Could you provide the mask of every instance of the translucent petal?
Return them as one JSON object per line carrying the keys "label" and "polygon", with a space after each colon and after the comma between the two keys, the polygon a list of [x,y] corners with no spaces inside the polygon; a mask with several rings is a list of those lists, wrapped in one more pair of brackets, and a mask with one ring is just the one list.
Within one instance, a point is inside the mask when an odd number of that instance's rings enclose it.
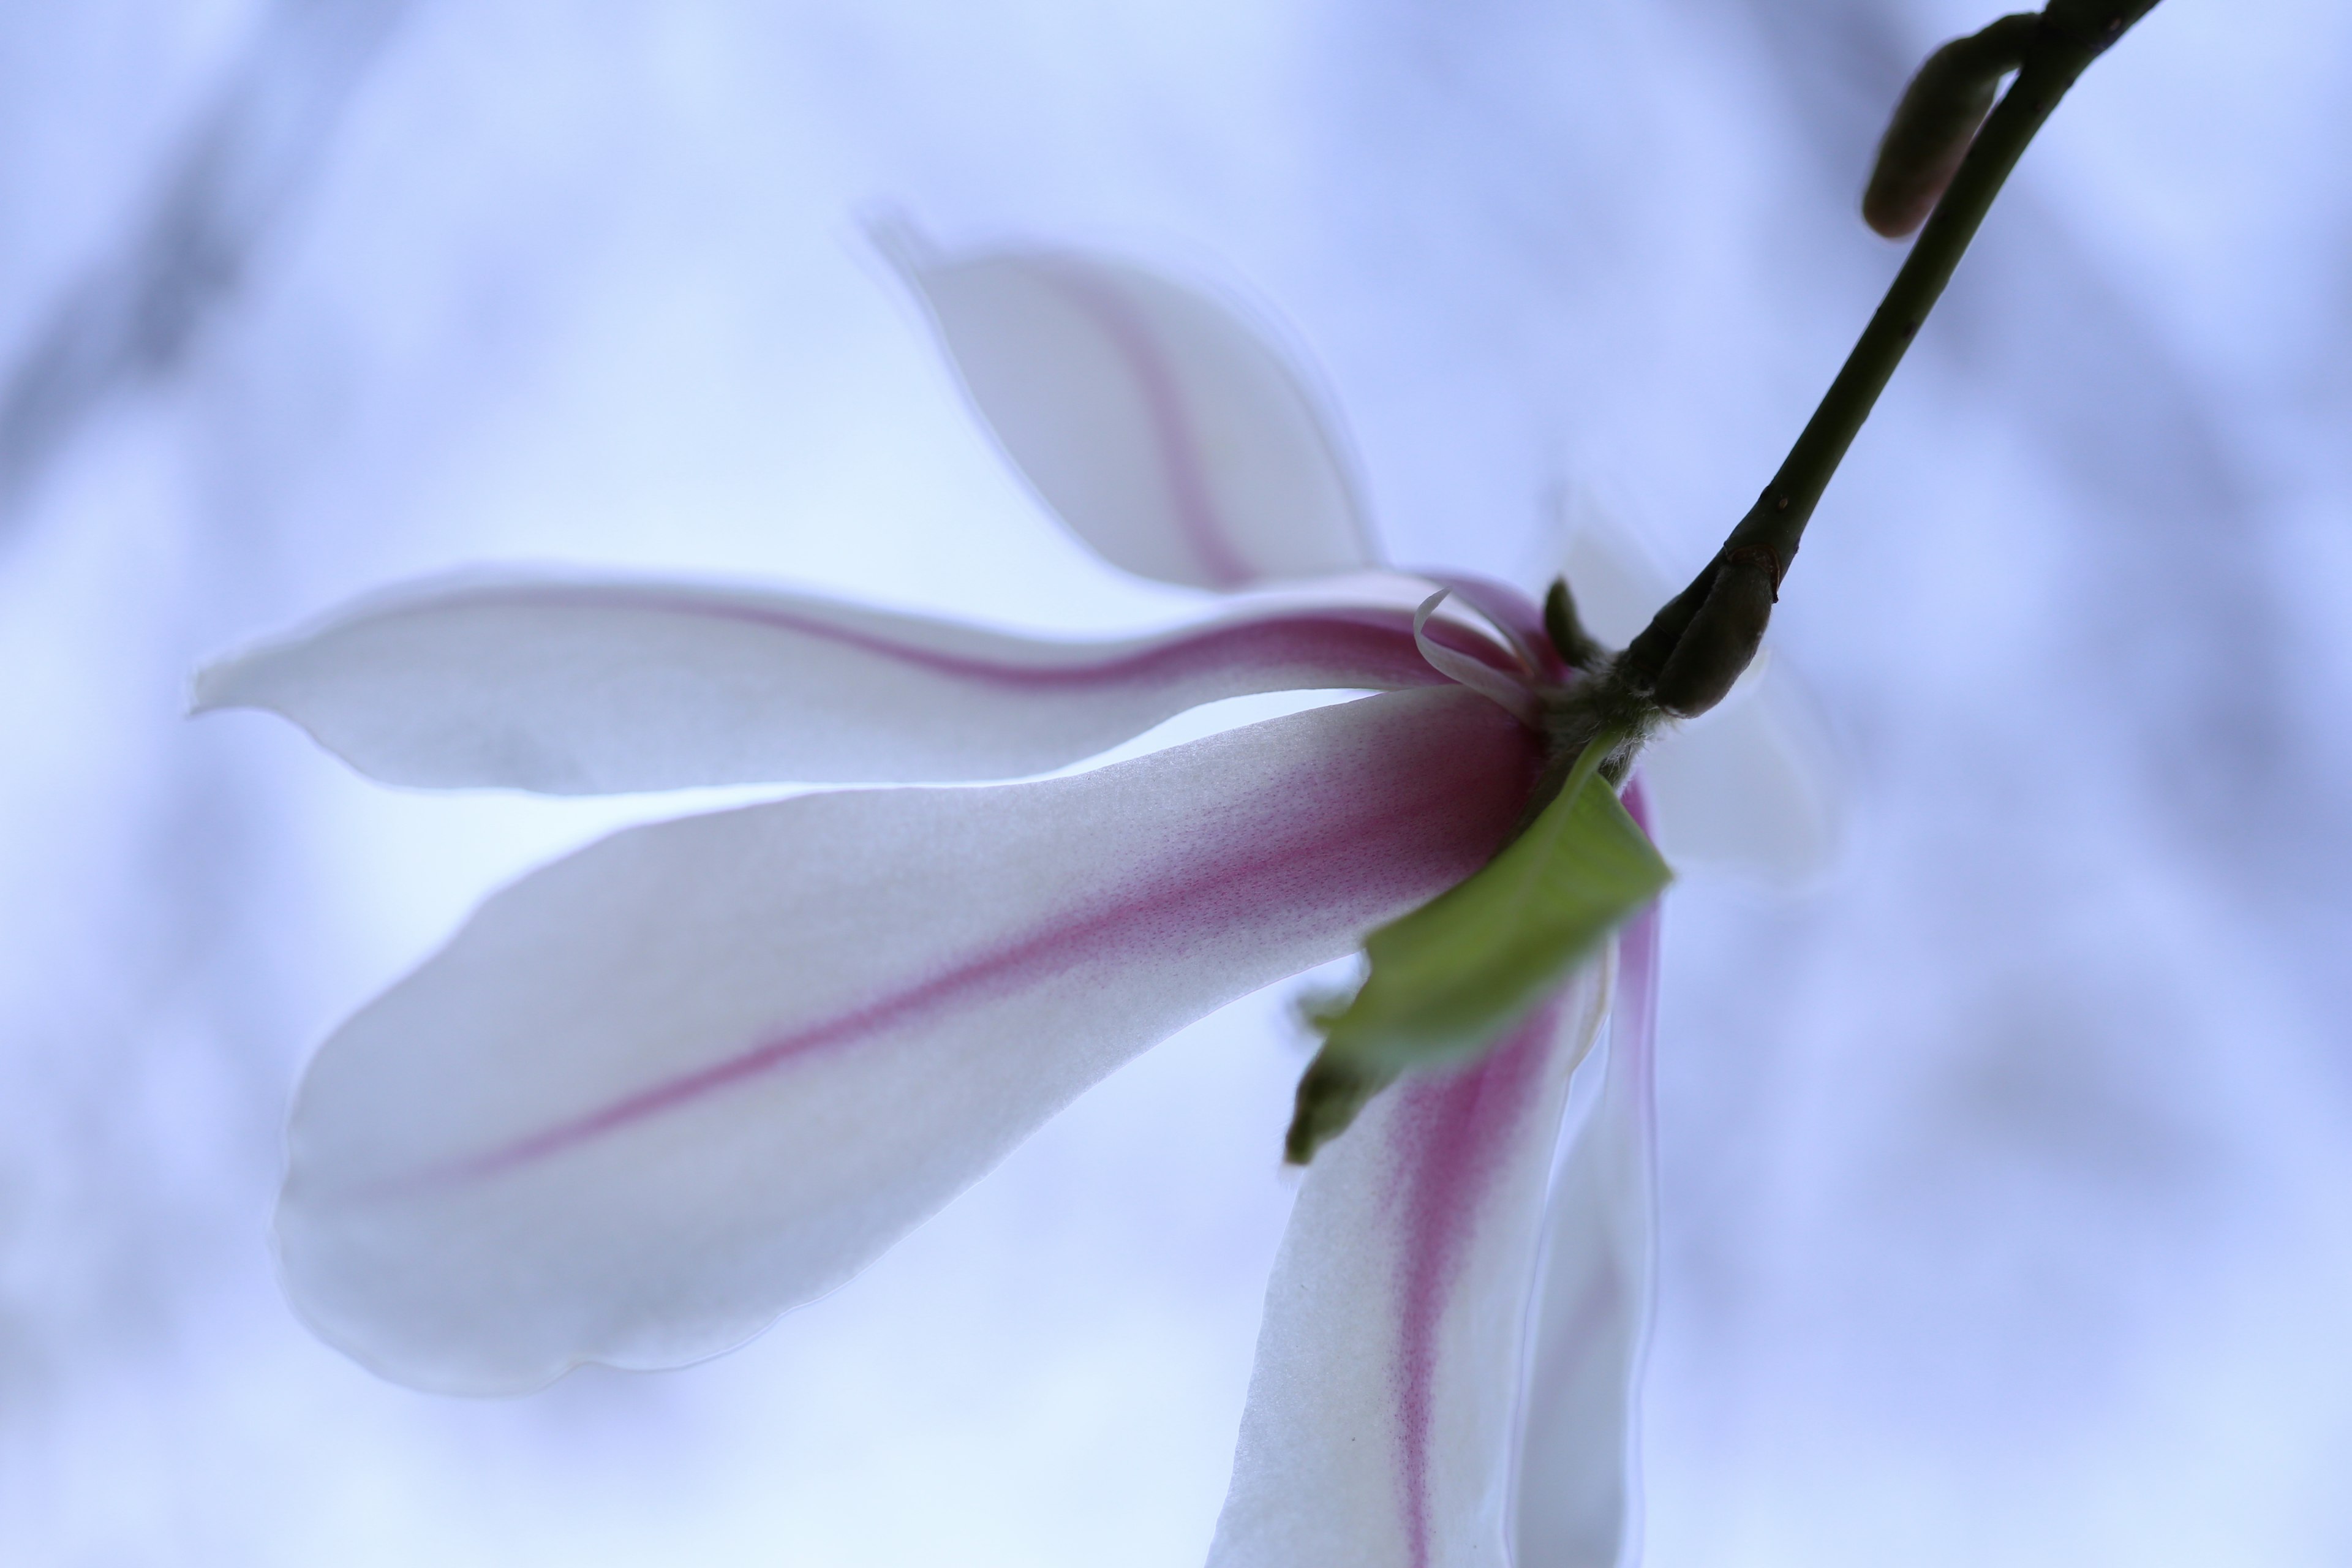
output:
{"label": "translucent petal", "polygon": [[1640,632],[1677,588],[1624,531],[1596,517],[1586,516],[1569,541],[1560,567],[1569,583],[1580,616],[1588,631],[1612,648],[1622,647]]}
{"label": "translucent petal", "polygon": [[900,229],[877,235],[930,310],[946,350],[978,410],[1014,465],[1066,525],[1110,563],[1147,577],[1213,589],[1359,569],[1374,562],[1343,446],[1297,370],[1232,306],[1129,263],[1071,252],[1019,249],[944,258]]}
{"label": "translucent petal", "polygon": [[[295,721],[362,771],[392,783],[433,786],[501,785],[565,795],[739,783],[941,782],[1041,773],[1103,751],[1186,709],[1218,698],[1285,689],[1405,689],[1442,680],[1417,651],[1411,609],[1285,595],[1174,633],[1116,642],[1063,643],[866,609],[811,595],[646,582],[471,577],[425,583],[361,602],[298,634],[211,666],[197,679],[196,707],[268,707]],[[1503,650],[1456,623],[1439,623],[1451,645],[1493,666],[1510,663]]]}
{"label": "translucent petal", "polygon": [[1379,1097],[1310,1166],[1271,1284],[1232,1483],[1210,1557],[1211,1568],[1437,1568],[1507,1563],[1511,1456],[1543,1207],[1569,1074],[1597,1032],[1607,992],[1604,964],[1589,969],[1485,1058],[1467,1069],[1410,1076]]}
{"label": "translucent petal", "polygon": [[1522,806],[1538,763],[1524,730],[1480,698],[1451,687],[1329,706],[1069,778],[994,788],[826,794],[625,831],[531,875],[492,898],[445,949],[345,1025],[313,1062],[297,1101],[278,1233],[288,1290],[319,1333],[385,1375],[427,1388],[477,1393],[529,1389],[588,1359],[637,1368],[689,1362],[737,1344],[782,1310],[835,1287],[991,1165],[1055,1110],[1143,1047],[1230,999],[1349,949],[1370,929],[1465,875],[1491,854]]}
{"label": "translucent petal", "polygon": [[1619,984],[1598,1093],[1570,1142],[1551,1196],[1514,1509],[1517,1563],[1531,1568],[1632,1568],[1639,1549],[1638,1383],[1651,1315],[1654,1241],[1654,1052],[1657,985],[1658,911],[1654,904],[1619,937]]}
{"label": "translucent petal", "polygon": [[1793,891],[1815,881],[1833,865],[1841,840],[1841,815],[1831,784],[1828,753],[1804,700],[1778,663],[1760,660],[1716,710],[1662,736],[1644,755],[1643,763],[1656,803],[1659,845],[1675,862],[1717,868],[1769,887]]}

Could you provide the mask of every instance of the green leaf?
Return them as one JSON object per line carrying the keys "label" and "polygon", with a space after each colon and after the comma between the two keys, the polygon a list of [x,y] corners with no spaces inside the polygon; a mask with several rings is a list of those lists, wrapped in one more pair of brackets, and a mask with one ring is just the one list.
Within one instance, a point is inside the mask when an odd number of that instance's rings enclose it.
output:
{"label": "green leaf", "polygon": [[1424,906],[1373,932],[1367,942],[1369,977],[1346,1008],[1319,1018],[1326,1043],[1302,1083],[1287,1154],[1302,1164],[1318,1144],[1340,1131],[1370,1094],[1402,1071],[1457,1063],[1489,1048],[1665,886],[1673,874],[1598,769],[1621,735],[1605,734],[1585,748],[1558,795],[1523,833],[1481,870]]}

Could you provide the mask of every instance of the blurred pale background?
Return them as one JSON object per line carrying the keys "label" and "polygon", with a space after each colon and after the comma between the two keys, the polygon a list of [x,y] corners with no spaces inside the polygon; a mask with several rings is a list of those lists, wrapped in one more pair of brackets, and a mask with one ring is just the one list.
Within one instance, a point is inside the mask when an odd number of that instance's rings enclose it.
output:
{"label": "blurred pale background", "polygon": [[[406,795],[362,784],[275,720],[178,717],[197,659],[384,581],[476,560],[546,560],[772,579],[1041,628],[1118,628],[1184,614],[1187,596],[1120,579],[1055,533],[986,447],[857,225],[895,208],[953,245],[1015,236],[1097,243],[1244,289],[1281,310],[1351,419],[1391,552],[1539,581],[1559,546],[1544,498],[1570,486],[1686,574],[1760,486],[1899,258],[1852,213],[1879,120],[1926,49],[1992,15],[1953,0],[1530,0],[965,5],[17,0],[0,19],[0,1562],[30,1564],[1195,1564],[1221,1499],[1265,1275],[1290,1196],[1273,1161],[1299,1052],[1278,994],[1240,1004],[1118,1076],[870,1273],[731,1358],[662,1377],[589,1373],[517,1403],[444,1403],[378,1383],[307,1338],[276,1297],[266,1239],[282,1106],[305,1052],[506,877],[668,802]],[[2061,110],[1828,498],[1775,622],[1780,661],[1813,694],[1848,816],[1837,869],[1800,898],[1690,877],[1672,899],[1664,1006],[1664,1308],[1647,1399],[1652,1562],[1664,1566],[2352,1562],[2352,184],[2339,154],[2352,10],[2170,0]]]}

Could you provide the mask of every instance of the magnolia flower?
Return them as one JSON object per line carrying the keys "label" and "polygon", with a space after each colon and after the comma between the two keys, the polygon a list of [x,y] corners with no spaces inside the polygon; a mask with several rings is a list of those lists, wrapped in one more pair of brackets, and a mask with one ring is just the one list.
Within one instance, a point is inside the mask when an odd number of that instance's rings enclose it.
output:
{"label": "magnolia flower", "polygon": [[[449,1393],[526,1392],[583,1363],[667,1367],[723,1352],[856,1272],[1074,1097],[1142,1049],[1231,1000],[1331,959],[1476,871],[1514,833],[1544,757],[1528,703],[1570,675],[1528,598],[1485,581],[1435,577],[1472,616],[1423,602],[1432,584],[1378,571],[1342,443],[1284,358],[1230,307],[1120,261],[1031,250],[946,258],[903,241],[897,252],[981,415],[1042,500],[1104,558],[1139,574],[1237,595],[1221,615],[1177,631],[1103,645],[1042,641],[784,594],[648,582],[470,576],[400,589],[204,671],[196,706],[274,709],[369,775],[404,784],[592,794],[744,782],[983,781],[1064,768],[1211,699],[1299,688],[1377,692],[1073,775],[984,788],[824,792],[621,831],[494,894],[445,947],[333,1034],[296,1098],[277,1235],[288,1292],[318,1333],[389,1379]],[[1276,1267],[1215,1564],[1613,1563],[1630,1531],[1631,1403],[1649,1294],[1650,1062],[1658,931],[1648,912],[1474,1065],[1400,1081],[1313,1162]],[[1582,1131],[1554,1173],[1570,1076],[1595,1039],[1615,1019]]]}

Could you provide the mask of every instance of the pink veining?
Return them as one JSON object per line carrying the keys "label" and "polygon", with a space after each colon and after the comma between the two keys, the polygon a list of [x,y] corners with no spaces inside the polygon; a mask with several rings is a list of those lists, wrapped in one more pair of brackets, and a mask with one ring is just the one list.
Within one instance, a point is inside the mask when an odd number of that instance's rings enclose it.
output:
{"label": "pink veining", "polygon": [[[1430,1486],[1440,1330],[1486,1197],[1508,1158],[1515,1125],[1538,1100],[1536,1087],[1559,1040],[1561,1002],[1556,998],[1473,1068],[1409,1087],[1397,1187],[1403,1204],[1397,1394],[1401,1481],[1412,1568],[1427,1568],[1433,1551]],[[1619,990],[1611,1022],[1611,1076],[1622,1095],[1602,1110],[1633,1119],[1623,1131],[1636,1140],[1645,1201],[1653,1190],[1654,1126],[1653,1053],[1657,988],[1658,907],[1654,901],[1619,933]],[[1651,822],[1644,791],[1637,777],[1622,795],[1630,815],[1647,832]],[[1622,1282],[1647,1295],[1647,1275]],[[1646,1249],[1637,1266],[1649,1267]]]}
{"label": "pink veining", "polygon": [[1199,439],[1176,373],[1148,323],[1118,294],[1078,268],[1066,265],[1048,268],[1045,275],[1110,338],[1129,369],[1142,395],[1176,521],[1196,559],[1215,586],[1230,589],[1244,586],[1260,574],[1238,549],[1213,493]]}
{"label": "pink veining", "polygon": [[[1618,978],[1599,1094],[1575,1136],[1551,1202],[1576,1207],[1554,1220],[1555,1255],[1548,1267],[1538,1355],[1531,1365],[1525,1466],[1572,1461],[1582,1468],[1566,1488],[1574,1506],[1537,1508],[1534,1540],[1522,1533],[1520,1547],[1541,1554],[1574,1551],[1578,1561],[1638,1562],[1638,1397],[1652,1289],[1654,1176],[1654,1050],[1659,971],[1659,906],[1653,902],[1620,931]],[[1630,814],[1647,829],[1648,807],[1638,777],[1623,795]],[[1514,1487],[1557,1485],[1563,1478],[1523,1469]],[[1613,1455],[1598,1447],[1604,1432],[1616,1437]],[[1523,1533],[1532,1517],[1524,1505],[1517,1511]]]}
{"label": "pink veining", "polygon": [[[1654,1047],[1659,980],[1660,906],[1653,901],[1619,934],[1619,994],[1612,1014],[1611,1050],[1623,1051],[1647,1145],[1654,1124]],[[1637,775],[1628,783],[1622,797],[1632,818],[1647,833],[1651,831],[1651,814],[1643,780]],[[1645,1152],[1645,1163],[1655,1156]]]}
{"label": "pink veining", "polygon": [[1494,853],[1524,802],[1538,763],[1531,736],[1469,707],[1455,724],[1392,722],[1360,743],[1372,755],[1332,759],[1318,776],[1290,778],[1243,804],[1248,831],[1225,831],[1200,858],[1137,880],[1096,904],[856,1007],[751,1046],[709,1066],[667,1079],[490,1151],[383,1186],[383,1196],[498,1174],[768,1074],[808,1054],[863,1039],[944,1007],[978,999],[1178,930],[1223,925],[1244,910],[1353,908],[1376,893],[1381,904],[1402,906],[1452,885]]}
{"label": "pink veining", "polygon": [[1397,1285],[1401,1297],[1398,1379],[1401,1480],[1412,1568],[1426,1568],[1431,1559],[1430,1468],[1440,1329],[1487,1193],[1507,1162],[1516,1127],[1539,1099],[1537,1089],[1557,1040],[1560,1004],[1557,999],[1532,1016],[1474,1068],[1393,1090],[1411,1097],[1400,1112],[1404,1127],[1398,1187],[1403,1205],[1402,1258]]}
{"label": "pink veining", "polygon": [[[437,596],[424,607],[491,606],[532,609],[606,610],[732,620],[824,640],[955,679],[1011,687],[1055,690],[1158,680],[1169,684],[1234,668],[1276,671],[1303,687],[1319,679],[1335,686],[1400,689],[1444,683],[1415,647],[1412,611],[1374,605],[1342,605],[1232,617],[1142,644],[1116,645],[1107,656],[1083,645],[1037,644],[1058,657],[1031,660],[992,658],[936,647],[770,603],[625,584],[563,584],[460,589]],[[1427,628],[1439,644],[1501,671],[1516,671],[1519,661],[1471,627],[1440,619]]]}

